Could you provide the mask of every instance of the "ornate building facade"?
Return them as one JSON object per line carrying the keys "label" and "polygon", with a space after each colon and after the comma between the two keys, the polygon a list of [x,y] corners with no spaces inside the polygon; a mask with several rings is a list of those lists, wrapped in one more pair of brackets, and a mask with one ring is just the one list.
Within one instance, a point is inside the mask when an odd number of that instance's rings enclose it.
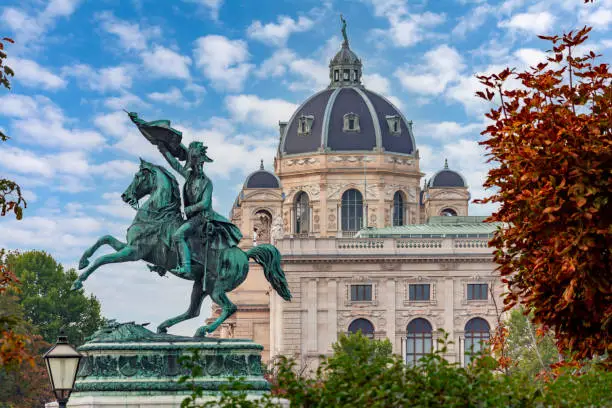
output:
{"label": "ornate building facade", "polygon": [[330,85],[306,100],[286,122],[279,122],[280,141],[272,172],[262,166],[248,177],[231,210],[231,218],[247,237],[240,244],[246,247],[272,241],[283,254],[283,265],[293,297],[292,302],[285,302],[272,291],[257,265],[253,263],[248,279],[231,297],[240,310],[223,325],[220,337],[247,337],[265,345],[264,359],[280,354],[295,356],[315,366],[320,355],[329,353],[339,333],[359,330],[375,338],[390,338],[396,351],[412,362],[435,345],[436,329],[443,328],[456,343],[449,348],[447,358],[452,361],[466,361],[466,350],[478,347],[481,340],[487,338],[497,319],[496,304],[500,290],[487,242],[496,227],[468,214],[469,190],[464,178],[446,164],[421,188],[420,159],[411,122],[385,97],[369,90],[361,84],[362,64],[345,39],[340,50],[330,62]]}

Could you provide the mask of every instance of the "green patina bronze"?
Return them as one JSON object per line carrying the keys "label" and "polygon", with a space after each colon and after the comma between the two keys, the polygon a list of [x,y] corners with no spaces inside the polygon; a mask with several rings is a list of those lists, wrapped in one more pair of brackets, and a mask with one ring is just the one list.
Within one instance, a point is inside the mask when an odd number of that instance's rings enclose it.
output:
{"label": "green patina bronze", "polygon": [[[205,175],[204,164],[213,161],[206,155],[207,147],[200,142],[192,142],[187,149],[181,142],[182,133],[171,127],[170,121],[164,120],[149,122],[140,119],[136,113],[129,112],[129,116],[146,139],[158,147],[160,152],[173,169],[185,179],[183,197],[185,217],[181,213],[181,193],[176,179],[166,168],[141,160],[140,167],[133,180],[122,195],[122,200],[136,209],[136,216],[127,231],[126,243],[110,235],[101,236],[96,243],[85,251],[79,262],[79,269],[86,269],[73,284],[73,289],[80,289],[83,282],[99,267],[106,264],[143,260],[149,263],[149,269],[163,276],[168,272],[183,279],[194,281],[189,308],[185,313],[166,320],[157,327],[158,333],[165,333],[169,327],[199,315],[203,299],[208,296],[223,309],[220,315],[212,324],[198,328],[195,335],[201,337],[213,331],[238,309],[228,298],[226,292],[232,291],[246,279],[250,258],[262,266],[265,276],[272,286],[283,299],[290,300],[291,296],[280,262],[282,256],[274,246],[266,244],[256,246],[245,252],[237,246],[242,236],[238,228],[227,219],[212,209],[212,181]],[[103,245],[110,245],[116,252],[96,258],[90,265],[89,259]],[[139,204],[141,199],[148,196],[143,205]]]}
{"label": "green patina bronze", "polygon": [[[190,385],[200,386],[205,392],[213,395],[218,392],[221,385],[226,384],[229,377],[242,378],[249,385],[251,394],[263,393],[269,389],[269,385],[263,377],[261,362],[261,351],[263,347],[248,340],[231,339],[225,340],[187,337],[153,333],[141,325],[130,323],[119,324],[115,322],[111,322],[89,338],[87,343],[77,349],[85,356],[80,363],[75,386],[77,396],[93,395],[97,393],[109,393],[119,395],[153,395],[188,394]],[[195,351],[197,352],[196,364],[202,368],[202,374],[185,383],[178,382],[180,377],[190,373],[180,364],[180,357],[190,355]]]}
{"label": "green patina bronze", "polygon": [[343,39],[344,39],[344,43],[348,45],[348,40],[346,28],[347,26],[346,20],[344,19],[342,13],[340,16],[342,24],[342,28],[341,28]]}

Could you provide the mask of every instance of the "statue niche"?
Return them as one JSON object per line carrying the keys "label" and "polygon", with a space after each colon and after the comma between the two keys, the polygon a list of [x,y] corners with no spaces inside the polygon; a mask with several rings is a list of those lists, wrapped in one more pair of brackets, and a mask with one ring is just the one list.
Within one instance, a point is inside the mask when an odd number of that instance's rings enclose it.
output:
{"label": "statue niche", "polygon": [[255,213],[254,227],[254,231],[257,235],[257,243],[270,243],[270,237],[272,222],[272,216],[269,211],[265,210],[260,210]]}

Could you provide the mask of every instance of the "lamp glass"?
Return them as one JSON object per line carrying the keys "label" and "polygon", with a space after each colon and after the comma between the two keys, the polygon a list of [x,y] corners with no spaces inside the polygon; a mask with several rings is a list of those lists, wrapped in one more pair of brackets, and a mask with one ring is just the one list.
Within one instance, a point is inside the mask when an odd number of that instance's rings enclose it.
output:
{"label": "lamp glass", "polygon": [[60,343],[55,345],[45,356],[49,373],[54,390],[68,390],[73,388],[73,386],[81,355],[69,345]]}

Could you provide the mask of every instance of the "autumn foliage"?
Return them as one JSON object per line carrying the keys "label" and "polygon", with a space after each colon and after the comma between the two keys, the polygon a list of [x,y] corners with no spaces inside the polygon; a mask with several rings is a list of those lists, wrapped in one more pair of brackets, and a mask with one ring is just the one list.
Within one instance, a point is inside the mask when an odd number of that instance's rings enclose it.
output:
{"label": "autumn foliage", "polygon": [[[499,209],[489,219],[505,223],[506,227],[497,232],[490,244],[497,248],[495,260],[509,292],[504,301],[507,310],[521,302],[533,315],[535,323],[554,331],[558,349],[570,351],[578,359],[612,353],[610,334],[612,330],[612,268],[610,254],[612,243],[612,130],[612,75],[607,64],[597,63],[598,56],[591,52],[584,56],[577,56],[577,48],[587,40],[590,28],[553,37],[539,37],[553,44],[546,61],[521,73],[507,69],[498,74],[478,77],[485,88],[476,94],[486,100],[500,103],[486,115],[492,123],[481,133],[487,137],[481,144],[487,148],[490,162],[495,166],[489,172],[485,185],[496,193],[482,202],[500,203]],[[512,89],[507,85],[510,80],[519,80],[521,85]]]}
{"label": "autumn foliage", "polygon": [[[27,335],[19,332],[18,328],[23,319],[18,313],[13,311],[9,306],[8,300],[17,290],[18,279],[6,266],[0,263],[0,298],[0,306],[2,306],[0,313],[0,367],[9,368],[14,368],[25,362],[33,364],[34,360],[28,349],[32,339]],[[4,255],[0,249],[0,258]]]}

